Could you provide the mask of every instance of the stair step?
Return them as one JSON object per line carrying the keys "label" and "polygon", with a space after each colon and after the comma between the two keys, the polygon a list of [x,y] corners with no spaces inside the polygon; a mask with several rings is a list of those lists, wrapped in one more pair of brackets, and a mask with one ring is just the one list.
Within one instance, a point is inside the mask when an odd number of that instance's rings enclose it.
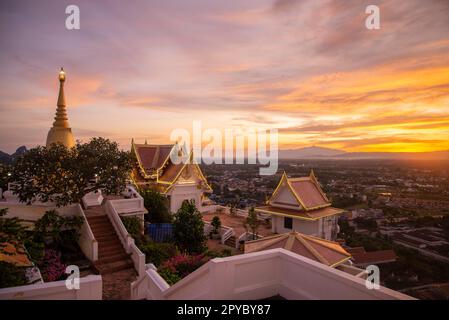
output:
{"label": "stair step", "polygon": [[95,264],[95,267],[101,275],[107,274],[123,270],[134,268],[134,266],[132,260],[128,259],[124,260],[106,264]]}
{"label": "stair step", "polygon": [[119,239],[115,233],[104,233],[102,234],[95,234],[95,239],[100,243],[107,241],[116,239],[119,240]]}
{"label": "stair step", "polygon": [[109,264],[115,262],[129,259],[130,255],[125,253],[124,252],[122,249],[122,253],[111,255],[103,257],[99,257],[99,258],[96,262],[95,260],[95,264],[100,265]]}

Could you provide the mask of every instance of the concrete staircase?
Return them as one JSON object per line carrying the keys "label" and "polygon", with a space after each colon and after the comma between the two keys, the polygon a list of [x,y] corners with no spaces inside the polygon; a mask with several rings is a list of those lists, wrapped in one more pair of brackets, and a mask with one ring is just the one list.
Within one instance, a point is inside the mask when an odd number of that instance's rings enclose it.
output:
{"label": "concrete staircase", "polygon": [[227,240],[226,240],[224,244],[233,248],[237,247],[236,246],[236,237],[234,236],[229,237]]}
{"label": "concrete staircase", "polygon": [[129,254],[127,254],[108,217],[104,212],[102,206],[96,206],[85,210],[87,220],[94,235],[94,236],[98,243],[98,260],[94,262],[94,266],[101,275],[109,274],[115,272],[128,269],[133,269],[134,266]]}

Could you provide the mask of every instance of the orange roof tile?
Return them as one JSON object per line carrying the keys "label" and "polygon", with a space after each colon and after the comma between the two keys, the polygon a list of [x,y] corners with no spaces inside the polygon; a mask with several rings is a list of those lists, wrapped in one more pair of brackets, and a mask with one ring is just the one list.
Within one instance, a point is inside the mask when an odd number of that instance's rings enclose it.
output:
{"label": "orange roof tile", "polygon": [[0,261],[8,263],[13,264],[19,267],[28,267],[34,265],[29,259],[27,254],[24,249],[22,245],[20,245],[16,242],[10,242],[8,243],[0,243],[0,247],[3,249],[0,252]]}
{"label": "orange roof tile", "polygon": [[282,248],[316,261],[332,267],[335,267],[343,263],[351,258],[351,255],[337,243],[319,238],[295,232],[288,233],[267,237],[257,240],[245,242],[245,253],[255,252],[277,248]]}
{"label": "orange roof tile", "polygon": [[328,216],[339,214],[344,212],[344,210],[328,206],[326,207],[308,211],[302,210],[289,209],[272,206],[263,206],[259,207],[256,207],[255,210],[258,211],[271,214],[285,216],[307,220],[316,220]]}
{"label": "orange roof tile", "polygon": [[347,250],[353,255],[353,261],[355,265],[376,264],[392,262],[396,261],[397,257],[393,250],[382,250],[367,252],[363,252],[357,248],[353,248],[357,250],[349,249]]}
{"label": "orange roof tile", "polygon": [[158,169],[162,166],[169,156],[172,149],[173,149],[173,145],[159,145],[137,144],[133,144],[137,159],[140,165],[148,175],[154,174],[154,171]]}
{"label": "orange roof tile", "polygon": [[320,190],[319,186],[311,179],[304,179],[299,180],[289,179],[291,185],[293,190],[300,199],[307,209],[312,208],[323,206],[330,205],[329,201],[328,201]]}

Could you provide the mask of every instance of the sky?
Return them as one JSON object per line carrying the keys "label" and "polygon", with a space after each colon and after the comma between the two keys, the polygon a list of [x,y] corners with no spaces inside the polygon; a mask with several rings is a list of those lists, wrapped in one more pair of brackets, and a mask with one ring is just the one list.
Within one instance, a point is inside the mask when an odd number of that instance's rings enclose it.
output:
{"label": "sky", "polygon": [[[367,0],[241,0],[87,1],[47,1],[1,0],[0,8],[0,150],[11,153],[20,145],[31,147],[44,144],[55,113],[58,90],[58,72],[62,65],[67,74],[65,88],[70,124],[76,139],[85,141],[94,136],[103,136],[117,141],[124,148],[129,148],[130,142],[169,143],[172,130],[179,128],[192,129],[192,121],[201,121],[203,128],[275,128],[279,130],[280,149],[319,146],[354,151],[424,152],[449,149],[449,0]],[[380,7],[381,30],[367,30],[365,7],[372,4]],[[80,30],[67,30],[65,7],[74,3],[80,7]]]}

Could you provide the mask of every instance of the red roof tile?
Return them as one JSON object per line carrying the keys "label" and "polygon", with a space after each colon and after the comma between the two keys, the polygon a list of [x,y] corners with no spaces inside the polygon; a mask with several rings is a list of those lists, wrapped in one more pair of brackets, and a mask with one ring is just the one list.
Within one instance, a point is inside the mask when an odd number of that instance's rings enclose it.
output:
{"label": "red roof tile", "polygon": [[261,207],[256,207],[255,210],[258,211],[278,215],[288,216],[292,216],[305,219],[312,219],[314,220],[329,216],[335,215],[344,212],[344,210],[328,206],[328,207],[321,208],[307,211],[301,210],[289,209],[272,206],[263,206]]}
{"label": "red roof tile", "polygon": [[325,206],[330,204],[321,191],[319,187],[312,179],[288,179],[295,193],[299,197],[306,208],[312,208],[321,206]]}

